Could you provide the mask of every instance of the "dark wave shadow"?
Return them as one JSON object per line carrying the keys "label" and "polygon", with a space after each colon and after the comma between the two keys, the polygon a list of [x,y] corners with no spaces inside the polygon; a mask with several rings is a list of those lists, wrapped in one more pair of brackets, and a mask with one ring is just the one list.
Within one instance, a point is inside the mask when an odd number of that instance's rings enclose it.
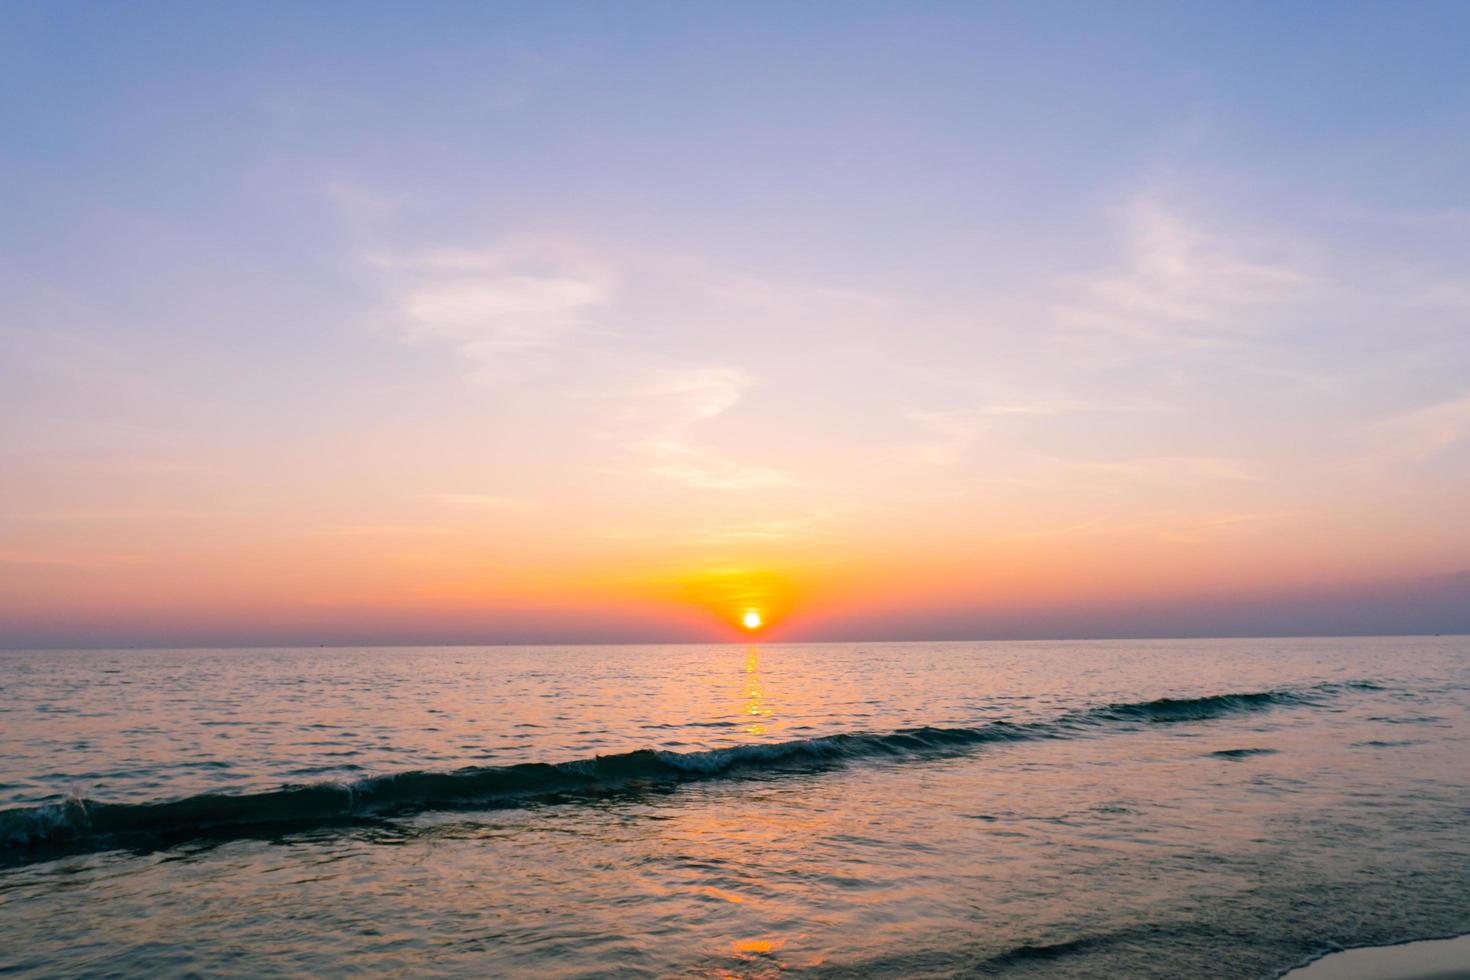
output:
{"label": "dark wave shadow", "polygon": [[60,803],[0,810],[0,864],[28,863],[78,851],[167,846],[202,838],[274,837],[304,828],[368,827],[424,810],[485,809],[570,803],[668,791],[693,782],[819,772],[870,760],[915,761],[969,753],[994,744],[1075,737],[1160,724],[1188,723],[1277,708],[1317,706],[1350,689],[1377,689],[1373,684],[1327,684],[1300,691],[1269,691],[1109,704],[1064,715],[1048,722],[993,722],[974,727],[918,727],[883,733],[858,732],[683,753],[648,749],[557,763],[531,763],[441,771],[411,771],[348,782],[286,786],[266,792],[243,794],[206,793],[177,800],[141,803],[112,803],[75,798]]}

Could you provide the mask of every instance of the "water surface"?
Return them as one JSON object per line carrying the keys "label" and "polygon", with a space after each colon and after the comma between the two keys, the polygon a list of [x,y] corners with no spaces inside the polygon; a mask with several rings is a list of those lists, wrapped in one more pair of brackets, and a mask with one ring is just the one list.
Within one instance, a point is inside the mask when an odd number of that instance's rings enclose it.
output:
{"label": "water surface", "polygon": [[69,973],[259,975],[341,973],[602,975],[1271,976],[1329,948],[1470,931],[1470,770],[1464,745],[1470,693],[1470,638],[1122,642],[0,653],[0,896],[7,941],[0,945],[0,970],[44,976]]}

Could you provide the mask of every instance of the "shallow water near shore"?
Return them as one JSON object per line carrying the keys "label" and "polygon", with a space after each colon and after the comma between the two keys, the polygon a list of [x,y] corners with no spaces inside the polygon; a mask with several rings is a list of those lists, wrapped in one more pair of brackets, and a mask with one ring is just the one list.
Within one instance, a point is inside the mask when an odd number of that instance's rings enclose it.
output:
{"label": "shallow water near shore", "polygon": [[6,923],[0,970],[28,975],[94,973],[544,975],[1273,976],[1329,949],[1470,931],[1470,774],[1464,761],[1470,708],[1470,637],[1349,639],[639,647],[0,652],[0,904]]}
{"label": "shallow water near shore", "polygon": [[1286,975],[1289,980],[1467,980],[1470,976],[1470,934],[1448,938],[1345,950],[1330,954]]}

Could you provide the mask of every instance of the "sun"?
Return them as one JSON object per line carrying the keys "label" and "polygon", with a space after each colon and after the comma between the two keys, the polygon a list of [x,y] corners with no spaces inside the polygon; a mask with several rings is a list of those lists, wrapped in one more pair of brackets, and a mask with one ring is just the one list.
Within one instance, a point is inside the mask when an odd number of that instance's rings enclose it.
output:
{"label": "sun", "polygon": [[741,621],[744,628],[751,631],[759,629],[763,623],[762,617],[759,611],[752,609],[746,611],[743,615]]}

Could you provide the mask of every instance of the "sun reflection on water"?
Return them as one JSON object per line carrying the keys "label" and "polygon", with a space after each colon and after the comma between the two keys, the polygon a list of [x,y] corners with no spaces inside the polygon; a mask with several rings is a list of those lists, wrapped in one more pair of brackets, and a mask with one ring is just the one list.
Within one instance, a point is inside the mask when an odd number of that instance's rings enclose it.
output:
{"label": "sun reflection on water", "polygon": [[752,644],[748,646],[744,669],[746,673],[742,711],[749,721],[744,730],[749,735],[763,735],[769,730],[765,721],[773,714],[773,709],[769,706],[762,689],[758,670],[760,665],[758,647]]}

